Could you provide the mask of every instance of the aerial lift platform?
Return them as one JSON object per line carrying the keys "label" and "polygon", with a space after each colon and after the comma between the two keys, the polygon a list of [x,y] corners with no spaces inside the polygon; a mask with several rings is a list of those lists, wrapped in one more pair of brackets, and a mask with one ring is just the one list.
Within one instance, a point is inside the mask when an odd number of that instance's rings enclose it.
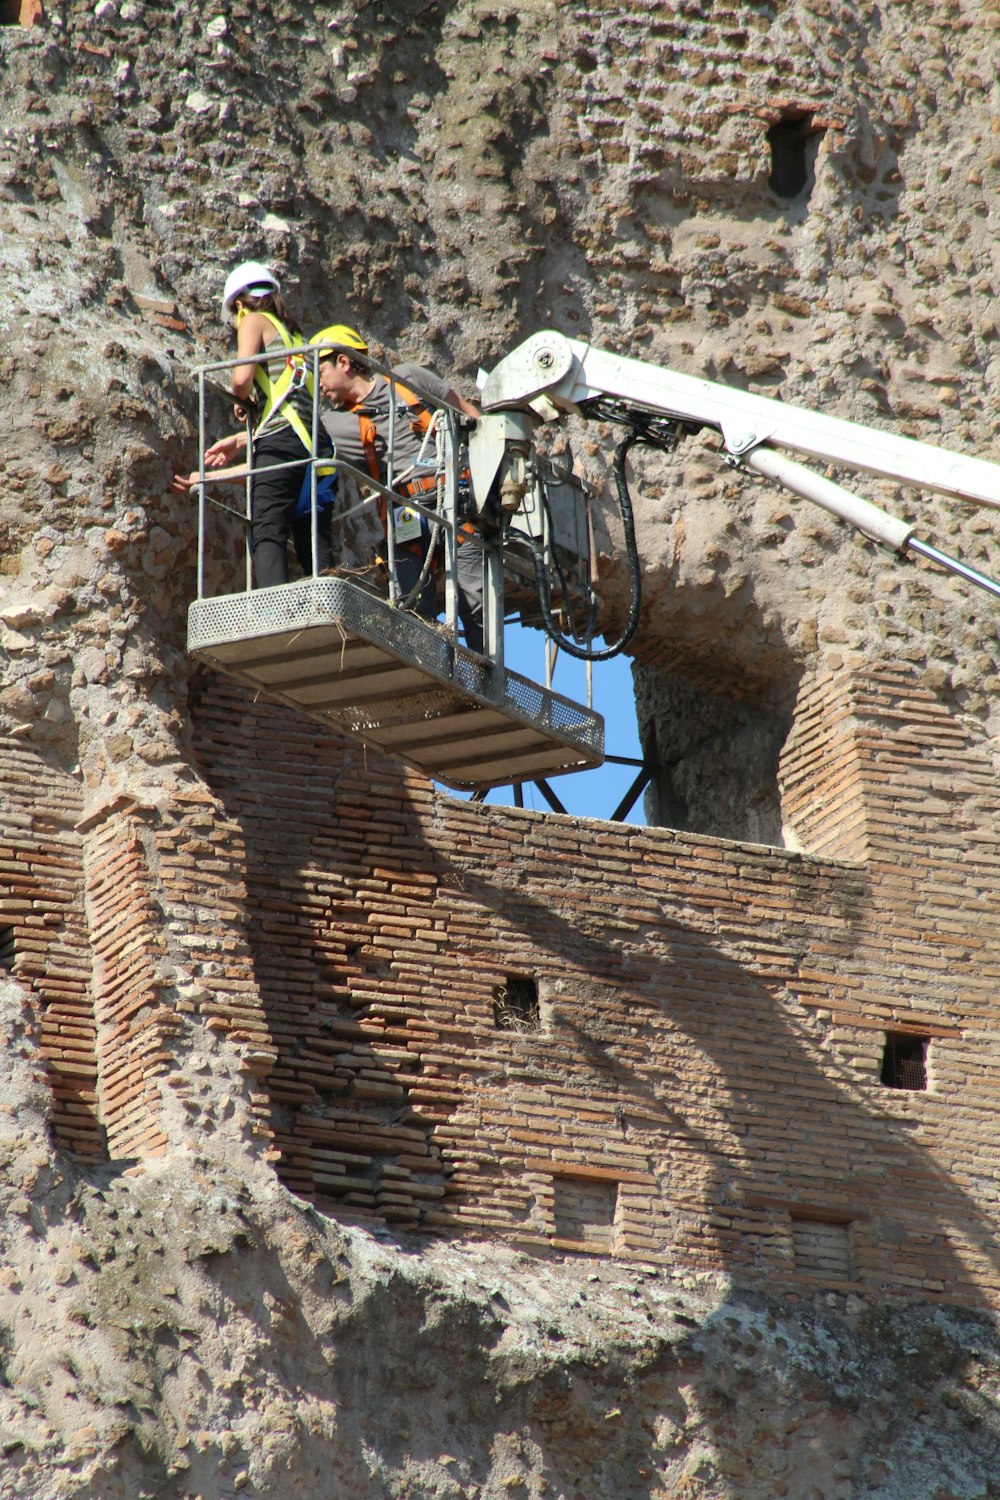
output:
{"label": "aerial lift platform", "polygon": [[463,648],[419,618],[401,610],[344,578],[321,577],[193,603],[189,614],[188,650],[199,660],[349,736],[372,745],[440,781],[460,789],[488,788],[598,766],[603,758],[603,720],[591,710]]}
{"label": "aerial lift platform", "polygon": [[[235,364],[229,361],[198,368],[201,419],[198,596],[188,610],[188,651],[196,659],[345,734],[377,748],[451,787],[474,792],[597,767],[603,762],[604,725],[600,714],[506,667],[503,658],[503,561],[498,537],[485,537],[484,656],[464,648],[456,624],[455,532],[460,489],[467,489],[467,455],[459,415],[447,407],[438,409],[435,442],[425,466],[438,482],[424,504],[408,495],[405,506],[422,514],[443,533],[445,620],[432,625],[405,608],[394,583],[393,528],[388,527],[388,598],[346,576],[311,576],[273,587],[252,589],[249,554],[243,592],[205,596],[206,523],[212,503],[206,490],[220,475],[204,469],[206,389],[212,375]],[[338,459],[338,471],[354,479],[367,496],[362,505],[384,497],[391,513],[405,502],[393,489],[392,432],[386,486]],[[244,525],[249,522],[252,473],[247,473],[244,511],[221,505]],[[313,457],[312,466],[313,554],[316,558],[316,470],[319,460]],[[291,355],[318,363],[317,349],[303,345]],[[392,380],[392,372],[371,360],[371,367]],[[319,417],[314,397],[313,454]],[[561,486],[550,483],[553,498]]]}
{"label": "aerial lift platform", "polygon": [[[625,469],[629,449],[639,444],[671,453],[681,439],[706,428],[722,436],[722,461],[771,481],[822,507],[899,556],[913,553],[1000,598],[1000,584],[916,536],[917,524],[899,520],[798,459],[889,478],[966,502],[1000,508],[1000,465],[599,350],[548,331],[516,348],[488,375],[481,395],[485,413],[467,438],[457,413],[445,407],[438,414],[432,469],[437,488],[404,504],[425,516],[443,535],[445,619],[435,626],[406,611],[394,581],[393,527],[388,528],[389,598],[378,597],[348,578],[311,576],[279,587],[251,589],[249,556],[245,591],[208,598],[204,592],[206,495],[204,424],[206,380],[234,361],[200,368],[201,445],[198,597],[189,610],[189,650],[195,658],[456,788],[483,790],[598,766],[603,761],[603,721],[597,713],[505,668],[503,655],[505,557],[518,562],[522,592],[526,556],[533,566],[539,618],[555,646],[589,663],[622,652],[639,624],[641,575]],[[614,471],[631,588],[628,618],[618,639],[599,648],[593,643],[599,611],[592,572],[589,519],[578,480],[556,472],[534,446],[535,429],[562,411],[627,429],[616,449]],[[464,649],[456,625],[456,533],[460,518],[473,520],[484,553],[484,656]],[[391,418],[386,485],[338,460],[338,469],[358,480],[370,501],[382,495],[391,514],[403,501],[393,487]],[[321,460],[312,456],[313,553],[316,557],[316,469]],[[587,620],[581,625],[571,600],[588,598]],[[313,454],[317,452],[318,397],[314,397]],[[315,348],[292,352],[316,360]]]}

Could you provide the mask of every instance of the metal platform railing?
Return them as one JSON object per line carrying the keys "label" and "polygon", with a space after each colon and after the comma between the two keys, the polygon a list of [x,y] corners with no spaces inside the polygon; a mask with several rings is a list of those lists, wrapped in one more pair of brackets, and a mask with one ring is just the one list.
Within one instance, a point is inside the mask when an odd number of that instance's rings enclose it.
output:
{"label": "metal platform railing", "polygon": [[603,718],[591,710],[454,644],[428,624],[344,579],[321,577],[244,593],[194,601],[189,610],[188,649],[197,659],[339,731],[390,754],[447,785],[462,789],[487,788],[596,767],[603,761]]}
{"label": "metal platform railing", "polygon": [[[405,384],[437,409],[433,493],[404,497],[391,486],[401,481],[394,462],[396,402],[390,399],[386,484],[336,458],[337,471],[352,476],[364,492],[360,507],[385,499],[389,519],[400,504],[419,512],[443,538],[444,623],[429,623],[407,610],[395,577],[394,526],[386,526],[389,599],[377,597],[346,577],[322,576],[315,570],[318,553],[317,469],[330,459],[320,451],[319,349],[306,345],[280,353],[312,362],[312,454],[282,467],[310,467],[312,574],[293,583],[253,590],[248,533],[245,589],[208,597],[206,590],[206,523],[209,510],[218,505],[249,529],[254,468],[245,470],[245,506],[242,512],[208,495],[215,473],[205,468],[207,399],[215,375],[248,361],[235,358],[199,367],[198,567],[198,592],[189,610],[188,649],[195,658],[344,733],[376,747],[452,787],[479,790],[595,767],[603,762],[603,718],[592,710],[505,668],[503,658],[503,562],[499,543],[483,537],[485,655],[470,652],[459,642],[457,628],[457,533],[460,484],[464,470],[461,413],[434,400],[408,377]],[[396,386],[394,372],[365,357],[365,364]],[[335,510],[334,524],[343,524],[359,507]]]}
{"label": "metal platform railing", "polygon": [[[399,383],[392,370],[365,355],[366,366],[389,381],[391,393],[386,451],[386,479],[384,484],[340,458],[335,461],[338,473],[352,477],[364,492],[360,504],[335,512],[332,524],[340,527],[359,511],[384,500],[390,519],[400,507],[415,511],[444,533],[445,619],[455,629],[457,592],[455,543],[461,444],[461,412],[437,400],[411,380],[406,383],[434,409],[435,463],[421,465],[424,475],[433,474],[437,480],[433,506],[419,496],[401,496],[396,486],[412,472],[399,473],[395,458],[397,410],[395,388]],[[252,486],[255,470],[250,462],[244,467],[245,503],[242,513],[207,495],[207,486],[232,476],[205,469],[207,391],[217,383],[211,378],[249,361],[232,358],[196,367],[199,399],[199,479],[194,487],[198,496],[198,537],[197,598],[205,598],[205,564],[206,506],[215,506],[238,518],[247,528],[245,589],[252,588],[252,564],[249,535]],[[317,471],[330,460],[319,450],[322,427],[318,368],[327,347],[304,344],[280,351],[280,358],[301,360],[310,377],[312,451],[303,458],[268,466],[269,474],[284,469],[303,470],[308,465],[310,477],[310,527],[313,576],[317,576],[318,540]],[[395,566],[395,527],[389,523],[386,530],[389,595],[394,604],[402,602]],[[355,357],[359,351],[344,345],[341,351]],[[221,391],[225,398],[232,400],[229,391]]]}

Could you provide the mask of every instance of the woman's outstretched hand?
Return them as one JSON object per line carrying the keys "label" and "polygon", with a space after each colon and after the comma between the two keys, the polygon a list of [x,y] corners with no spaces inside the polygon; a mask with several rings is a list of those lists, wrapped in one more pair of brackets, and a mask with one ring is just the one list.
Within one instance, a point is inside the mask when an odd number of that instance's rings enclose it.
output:
{"label": "woman's outstretched hand", "polygon": [[[218,440],[207,449],[205,455],[205,470],[213,472],[213,477],[219,480],[230,480],[245,477],[246,470],[242,460],[246,447],[246,434],[236,433]],[[185,494],[200,480],[199,470],[187,474],[175,473],[169,486],[170,492]],[[238,467],[233,470],[232,465],[238,462]]]}

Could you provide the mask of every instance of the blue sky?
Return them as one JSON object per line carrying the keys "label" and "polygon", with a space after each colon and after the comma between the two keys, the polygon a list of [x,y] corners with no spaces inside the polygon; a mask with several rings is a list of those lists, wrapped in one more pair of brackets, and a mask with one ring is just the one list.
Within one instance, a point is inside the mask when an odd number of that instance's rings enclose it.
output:
{"label": "blue sky", "polygon": [[[621,656],[593,665],[593,707],[605,718],[605,752],[640,759],[630,657]],[[606,764],[597,770],[551,777],[551,788],[570,815],[609,819],[634,780],[639,768]],[[510,623],[505,628],[505,665],[540,683],[545,684],[545,633]],[[581,703],[587,702],[586,665],[560,652],[555,668],[552,685],[554,690]],[[523,785],[524,806],[541,811],[550,811],[547,804],[532,782]],[[503,786],[488,793],[487,804],[512,805],[512,788]],[[624,821],[645,825],[642,794]]]}

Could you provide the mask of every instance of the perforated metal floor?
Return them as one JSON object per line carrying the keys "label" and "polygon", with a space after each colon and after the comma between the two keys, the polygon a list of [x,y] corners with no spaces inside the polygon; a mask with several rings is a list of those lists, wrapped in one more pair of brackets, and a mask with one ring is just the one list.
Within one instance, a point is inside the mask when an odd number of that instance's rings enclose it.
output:
{"label": "perforated metal floor", "polygon": [[485,788],[595,767],[603,762],[603,717],[511,671],[491,667],[412,614],[405,613],[344,579],[322,578],[193,602],[188,613],[188,650],[196,658],[291,707],[402,760],[445,784],[464,789]]}

